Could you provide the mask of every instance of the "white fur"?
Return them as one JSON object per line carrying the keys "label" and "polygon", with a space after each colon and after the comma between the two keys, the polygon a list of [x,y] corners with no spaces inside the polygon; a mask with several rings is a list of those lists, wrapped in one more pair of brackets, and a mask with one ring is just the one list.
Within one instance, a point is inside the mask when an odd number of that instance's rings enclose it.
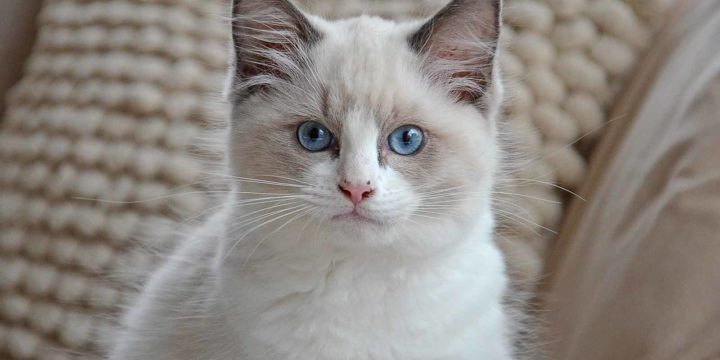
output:
{"label": "white fur", "polygon": [[[398,24],[375,18],[366,17],[336,22],[313,18],[312,22],[325,36],[305,56],[314,60],[302,79],[292,78],[275,97],[256,95],[236,106],[230,135],[229,172],[235,181],[222,209],[184,239],[182,244],[151,278],[124,320],[125,327],[110,357],[115,360],[154,359],[332,360],[345,359],[512,359],[509,321],[502,303],[507,281],[502,257],[492,238],[493,224],[490,196],[498,160],[494,118],[500,98],[499,81],[495,81],[485,114],[472,105],[458,103],[422,73],[421,57],[409,50],[405,40],[419,24]],[[318,86],[326,86],[331,103],[349,103],[334,130],[342,145],[338,156],[306,153],[291,146],[292,130],[271,130],[286,155],[268,154],[266,141],[253,136],[267,124],[284,125],[291,114],[318,119]],[[406,158],[387,153],[376,144],[404,120],[384,118],[399,107],[417,115],[412,122],[432,128],[427,158]],[[360,214],[383,225],[333,218],[354,209],[336,188],[342,179],[358,182],[371,181],[376,192],[357,209]],[[263,203],[262,197],[286,196],[277,202]],[[389,157],[386,164],[377,163],[379,155]],[[458,192],[445,185],[450,182],[458,183]]]}

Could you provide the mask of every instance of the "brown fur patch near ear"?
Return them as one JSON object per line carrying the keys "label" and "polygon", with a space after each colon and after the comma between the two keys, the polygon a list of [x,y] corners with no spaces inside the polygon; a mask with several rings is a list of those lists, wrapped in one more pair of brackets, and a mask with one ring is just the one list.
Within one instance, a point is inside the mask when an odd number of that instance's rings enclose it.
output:
{"label": "brown fur patch near ear", "polygon": [[495,55],[500,29],[500,20],[501,0],[454,0],[441,10],[408,39],[410,47],[423,56],[428,74],[435,81],[446,87],[449,92],[460,101],[474,102],[482,96],[491,82]]}
{"label": "brown fur patch near ear", "polygon": [[265,86],[273,79],[288,80],[295,73],[301,70],[303,61],[307,61],[304,51],[321,38],[320,32],[316,30],[302,12],[287,0],[234,0],[232,6],[232,36],[235,53],[235,66],[236,82],[245,83],[244,89],[249,91]]}

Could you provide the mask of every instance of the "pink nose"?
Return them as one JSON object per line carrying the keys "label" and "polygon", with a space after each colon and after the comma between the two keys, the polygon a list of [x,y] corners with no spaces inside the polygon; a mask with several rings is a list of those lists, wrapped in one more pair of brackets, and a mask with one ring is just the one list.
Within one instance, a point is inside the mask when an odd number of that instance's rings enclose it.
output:
{"label": "pink nose", "polygon": [[374,190],[369,184],[365,184],[359,185],[351,184],[347,182],[343,182],[338,185],[339,190],[356,205],[364,199],[369,198],[373,194]]}

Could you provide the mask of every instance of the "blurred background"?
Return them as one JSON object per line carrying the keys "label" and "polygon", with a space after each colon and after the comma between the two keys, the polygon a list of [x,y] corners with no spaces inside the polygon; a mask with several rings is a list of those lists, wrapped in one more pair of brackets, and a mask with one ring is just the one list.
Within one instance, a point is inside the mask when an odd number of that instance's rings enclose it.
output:
{"label": "blurred background", "polygon": [[[720,169],[720,0],[506,0],[500,62],[508,91],[503,128],[525,160],[509,171],[498,192],[498,242],[505,253],[519,302],[534,314],[533,347],[547,359],[720,359]],[[180,223],[199,221],[215,203],[210,191],[217,186],[205,164],[222,158],[221,150],[205,144],[210,131],[222,128],[225,107],[220,97],[227,64],[229,33],[228,0],[0,0],[0,271],[0,359],[101,359],[103,344],[112,339],[112,326],[134,283],[132,274],[151,270],[153,258],[135,250],[168,246],[162,238]],[[367,13],[397,19],[429,15],[448,2],[443,0],[297,0],[302,8],[333,18]],[[154,237],[147,237],[144,222],[164,219],[168,228],[152,229]]]}

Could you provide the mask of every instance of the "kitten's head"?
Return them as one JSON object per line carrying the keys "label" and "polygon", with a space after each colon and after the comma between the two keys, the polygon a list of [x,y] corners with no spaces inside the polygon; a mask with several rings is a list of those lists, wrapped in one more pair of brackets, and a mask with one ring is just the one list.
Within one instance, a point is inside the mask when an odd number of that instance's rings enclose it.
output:
{"label": "kitten's head", "polygon": [[232,173],[236,177],[239,201],[252,211],[278,218],[273,228],[295,219],[301,222],[316,220],[317,227],[336,232],[338,238],[357,243],[393,243],[453,237],[450,232],[469,227],[451,225],[489,218],[489,200],[497,159],[494,122],[501,98],[498,70],[494,67],[499,28],[500,0],[455,0],[426,22],[397,23],[370,16],[332,22],[304,14],[286,0],[235,0],[233,6],[234,66],[228,95],[233,105],[230,162]]}

